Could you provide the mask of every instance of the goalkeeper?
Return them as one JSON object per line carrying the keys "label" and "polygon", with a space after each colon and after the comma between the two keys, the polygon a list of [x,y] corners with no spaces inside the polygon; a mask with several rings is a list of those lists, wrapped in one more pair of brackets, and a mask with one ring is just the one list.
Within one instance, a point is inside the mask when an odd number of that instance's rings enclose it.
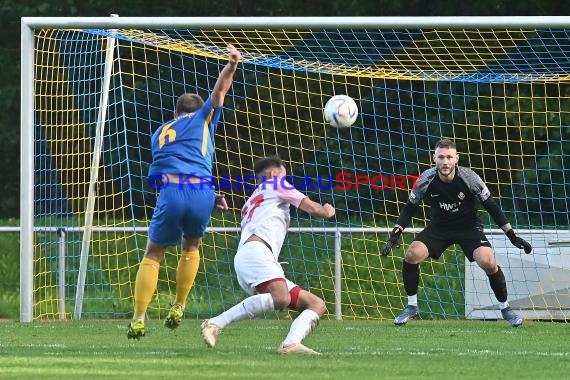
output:
{"label": "goalkeeper", "polygon": [[475,261],[487,274],[490,286],[498,301],[502,316],[506,320],[514,327],[522,325],[523,319],[512,310],[507,301],[507,288],[504,274],[496,262],[493,250],[483,231],[482,225],[477,215],[477,204],[481,203],[496,223],[504,232],[514,246],[528,253],[532,251],[531,245],[516,235],[504,214],[491,195],[481,178],[471,169],[457,165],[459,157],[455,143],[448,139],[442,139],[436,143],[434,157],[435,166],[423,172],[416,184],[416,188],[410,192],[408,201],[401,213],[386,245],[382,252],[383,257],[388,255],[393,247],[400,245],[400,235],[409,223],[422,201],[430,206],[430,222],[415,238],[406,251],[402,270],[404,287],[408,298],[408,303],[401,314],[395,318],[394,324],[399,326],[407,323],[410,318],[416,317],[419,313],[417,294],[419,283],[419,264],[429,257],[437,260],[447,248],[453,244],[459,244],[466,258],[471,262]]}
{"label": "goalkeeper", "polygon": [[139,339],[145,335],[144,320],[147,308],[157,287],[160,261],[164,258],[167,247],[181,244],[181,253],[176,272],[176,298],[164,322],[165,327],[176,329],[182,320],[187,298],[193,285],[200,263],[199,247],[210,219],[214,207],[224,210],[228,208],[224,197],[216,194],[212,186],[202,186],[204,179],[212,178],[212,164],[214,153],[214,135],[221,115],[224,99],[231,85],[241,57],[240,52],[232,45],[228,45],[228,62],[221,71],[209,98],[205,101],[197,94],[183,94],[177,100],[174,118],[161,126],[152,136],[151,143],[153,161],[149,170],[149,185],[155,189],[161,189],[150,224],[148,240],[144,256],[139,265],[135,284],[133,320],[128,325],[127,338]]}

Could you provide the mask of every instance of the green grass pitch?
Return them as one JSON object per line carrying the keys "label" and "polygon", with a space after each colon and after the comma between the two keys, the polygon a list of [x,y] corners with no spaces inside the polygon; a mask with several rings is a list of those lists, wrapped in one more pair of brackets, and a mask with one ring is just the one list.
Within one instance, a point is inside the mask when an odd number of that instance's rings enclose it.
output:
{"label": "green grass pitch", "polygon": [[323,354],[317,357],[279,356],[275,350],[288,331],[290,320],[263,320],[237,321],[222,332],[214,349],[206,348],[199,334],[199,320],[187,320],[174,332],[165,329],[159,320],[147,321],[147,336],[138,341],[128,340],[126,336],[127,321],[104,321],[88,320],[61,322],[0,323],[0,378],[31,379],[274,379],[423,379],[567,379],[570,372],[570,326],[566,323],[527,321],[521,328],[513,328],[504,321],[412,321],[402,327],[395,327],[390,321],[322,321],[316,331],[303,342]]}

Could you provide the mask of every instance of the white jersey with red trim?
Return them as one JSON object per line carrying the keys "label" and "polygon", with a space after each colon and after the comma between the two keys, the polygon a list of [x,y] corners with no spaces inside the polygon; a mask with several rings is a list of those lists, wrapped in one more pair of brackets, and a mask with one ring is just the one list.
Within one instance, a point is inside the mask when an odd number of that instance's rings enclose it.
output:
{"label": "white jersey with red trim", "polygon": [[290,204],[298,208],[301,202],[306,196],[291,185],[283,178],[274,178],[266,181],[259,185],[254,191],[243,207],[241,213],[242,217],[241,226],[242,230],[241,237],[238,249],[245,243],[250,236],[254,234],[264,240],[271,248],[272,252],[276,259],[278,258],[289,227],[290,219]]}

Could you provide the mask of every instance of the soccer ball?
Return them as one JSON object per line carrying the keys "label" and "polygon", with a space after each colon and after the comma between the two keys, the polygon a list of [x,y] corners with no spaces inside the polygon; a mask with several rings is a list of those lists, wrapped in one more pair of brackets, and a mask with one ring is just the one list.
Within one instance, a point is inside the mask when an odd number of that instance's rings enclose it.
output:
{"label": "soccer ball", "polygon": [[346,95],[336,95],[329,99],[324,108],[324,118],[332,127],[349,127],[355,123],[358,113],[358,108],[354,100],[350,97]]}

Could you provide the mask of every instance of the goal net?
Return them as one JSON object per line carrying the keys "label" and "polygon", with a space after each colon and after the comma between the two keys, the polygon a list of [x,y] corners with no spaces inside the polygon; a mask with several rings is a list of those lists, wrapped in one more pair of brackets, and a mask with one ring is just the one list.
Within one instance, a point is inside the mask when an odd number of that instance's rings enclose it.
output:
{"label": "goal net", "polygon": [[[187,304],[186,318],[204,318],[223,311],[245,297],[233,273],[233,259],[239,239],[240,210],[251,191],[251,183],[243,180],[252,173],[254,160],[277,153],[287,164],[296,187],[316,201],[333,203],[338,211],[335,220],[314,219],[292,208],[292,227],[280,256],[288,278],[326,300],[329,318],[362,319],[393,319],[407,302],[400,274],[404,250],[428,219],[423,206],[403,236],[404,244],[385,259],[378,256],[418,174],[432,165],[433,144],[443,136],[456,140],[461,163],[479,172],[516,230],[536,247],[532,256],[513,248],[484,211],[481,216],[507,279],[510,304],[527,318],[554,319],[567,318],[570,307],[570,186],[570,41],[568,29],[514,25],[498,27],[473,22],[464,26],[417,26],[408,18],[384,27],[381,21],[324,19],[322,25],[306,19],[259,20],[252,26],[241,26],[237,19],[210,19],[212,25],[193,19],[123,21],[112,17],[102,21],[28,19],[29,35],[23,35],[22,168],[22,319],[95,318],[127,318],[131,316],[136,272],[142,257],[157,193],[146,179],[151,160],[150,137],[160,125],[171,118],[178,95],[192,91],[206,98],[227,58],[226,45],[232,43],[244,56],[225,101],[222,119],[216,135],[214,177],[231,208],[230,213],[213,212],[211,226],[201,246],[202,265]],[[423,319],[496,318],[498,307],[482,271],[466,262],[459,247],[450,247],[439,260],[422,262],[419,298]],[[160,270],[158,289],[149,309],[149,318],[164,318],[174,297],[178,248],[170,248]],[[351,128],[333,128],[325,123],[322,110],[328,99],[335,94],[348,94],[360,106],[358,119]]]}

